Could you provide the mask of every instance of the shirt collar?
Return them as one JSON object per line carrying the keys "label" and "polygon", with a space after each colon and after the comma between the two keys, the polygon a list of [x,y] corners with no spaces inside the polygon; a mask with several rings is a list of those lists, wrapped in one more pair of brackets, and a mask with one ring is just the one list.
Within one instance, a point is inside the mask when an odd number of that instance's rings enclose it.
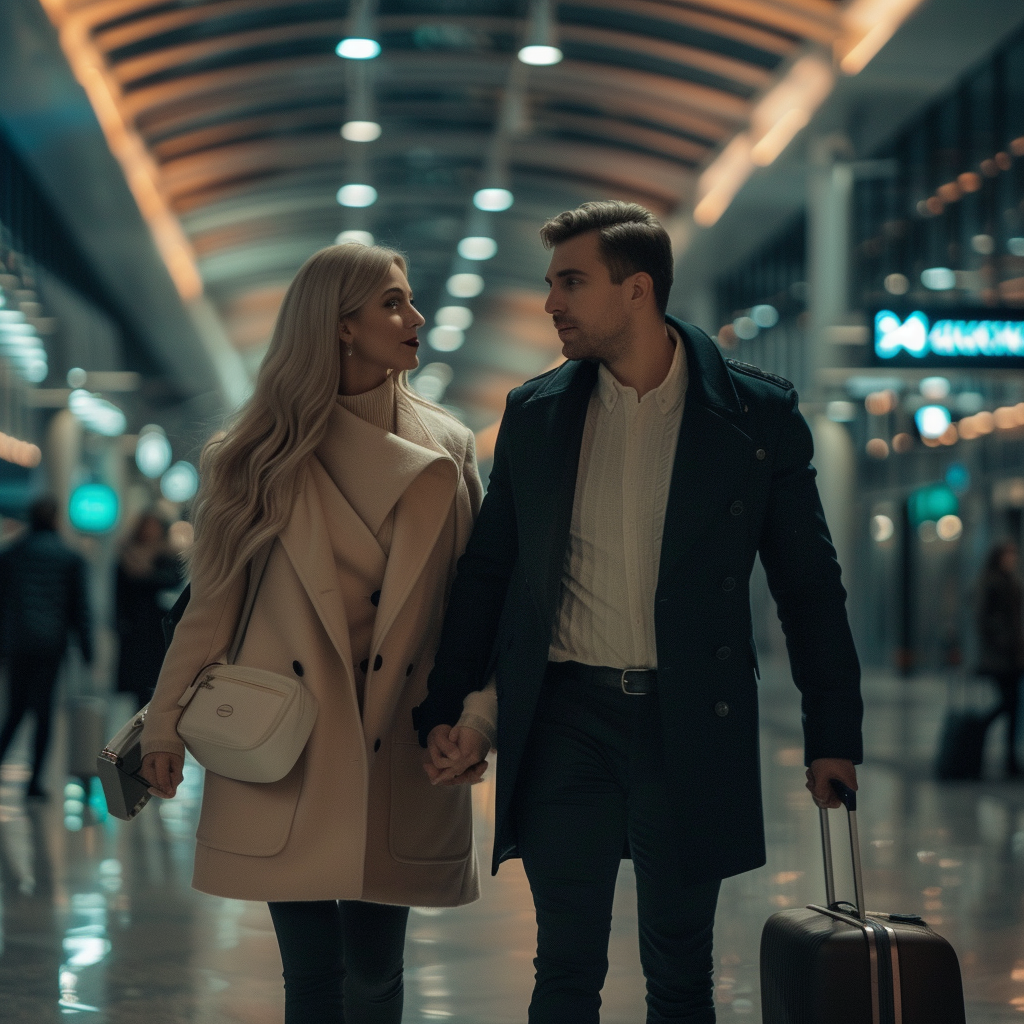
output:
{"label": "shirt collar", "polygon": [[[670,324],[666,324],[668,333],[675,346],[673,357],[666,378],[653,392],[654,398],[662,414],[666,416],[675,410],[682,401],[687,389],[688,379],[688,368],[684,344],[677,330]],[[624,388],[603,363],[599,365],[598,382],[598,394],[607,411],[611,412],[619,399],[627,390],[635,394],[634,388]]]}

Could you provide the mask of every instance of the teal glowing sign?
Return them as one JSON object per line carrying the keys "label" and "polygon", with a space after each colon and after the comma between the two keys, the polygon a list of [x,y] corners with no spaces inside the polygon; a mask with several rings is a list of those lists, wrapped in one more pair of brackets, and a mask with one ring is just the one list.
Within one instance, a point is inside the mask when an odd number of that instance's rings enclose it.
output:
{"label": "teal glowing sign", "polygon": [[908,512],[911,523],[916,527],[928,520],[937,521],[946,515],[956,515],[959,510],[959,503],[956,494],[946,483],[938,483],[923,487],[911,493],[908,498]]}
{"label": "teal glowing sign", "polygon": [[946,313],[935,319],[919,309],[903,317],[889,310],[881,310],[874,316],[874,353],[878,363],[909,365],[953,365],[964,364],[996,366],[1024,365],[1024,319],[983,319],[976,316],[951,316]]}
{"label": "teal glowing sign", "polygon": [[79,486],[72,492],[69,503],[69,520],[74,528],[85,533],[103,533],[109,530],[116,524],[119,511],[119,502],[116,492],[106,484],[98,483],[90,483]]}

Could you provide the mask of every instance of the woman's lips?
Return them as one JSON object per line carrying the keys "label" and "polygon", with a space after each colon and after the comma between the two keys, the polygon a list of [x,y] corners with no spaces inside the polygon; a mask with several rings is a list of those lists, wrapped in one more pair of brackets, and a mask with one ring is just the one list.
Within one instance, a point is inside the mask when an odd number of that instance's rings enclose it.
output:
{"label": "woman's lips", "polygon": [[402,343],[415,348],[418,348],[420,344],[418,338],[412,338]]}

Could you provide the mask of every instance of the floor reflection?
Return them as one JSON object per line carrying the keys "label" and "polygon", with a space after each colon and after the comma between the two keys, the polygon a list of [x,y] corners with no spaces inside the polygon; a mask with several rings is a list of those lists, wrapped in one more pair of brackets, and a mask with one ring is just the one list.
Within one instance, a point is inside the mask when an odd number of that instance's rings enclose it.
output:
{"label": "floor reflection", "polygon": [[[42,1024],[75,1016],[115,1024],[281,1024],[280,958],[264,905],[214,899],[190,890],[192,840],[203,781],[201,768],[189,763],[179,799],[153,806],[128,825],[109,817],[91,781],[64,778],[62,764],[54,763],[48,782],[51,804],[25,804],[26,762],[17,749],[0,772],[0,1010],[4,1022]],[[862,771],[861,829],[869,907],[921,914],[952,941],[962,960],[970,1024],[1006,1022],[1024,1013],[1024,784],[997,781],[939,785],[931,782],[929,764],[944,704],[941,680],[873,678],[866,680],[868,764]],[[770,858],[765,868],[725,882],[717,921],[716,994],[720,1021],[760,1019],[758,953],[761,926],[769,913],[824,898],[816,813],[804,789],[796,694],[781,672],[767,672],[764,687],[763,769]],[[484,899],[467,909],[413,911],[408,929],[406,1022],[446,1021],[452,1024],[522,1024],[531,986],[534,925],[528,890],[520,865],[513,862],[495,879],[484,876]],[[604,1024],[634,1024],[643,1017],[643,985],[638,959],[632,872],[627,862],[620,873],[603,1015]],[[490,783],[475,789],[480,849],[490,847]],[[833,828],[840,893],[852,894],[838,811]],[[59,722],[54,750],[67,749],[65,723]]]}

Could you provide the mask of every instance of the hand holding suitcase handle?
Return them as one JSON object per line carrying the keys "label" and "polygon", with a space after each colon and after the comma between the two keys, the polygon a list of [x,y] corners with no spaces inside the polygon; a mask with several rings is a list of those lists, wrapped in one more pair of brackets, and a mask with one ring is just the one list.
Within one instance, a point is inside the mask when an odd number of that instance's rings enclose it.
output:
{"label": "hand holding suitcase handle", "polygon": [[[855,900],[858,917],[864,921],[866,917],[858,828],[856,811],[857,807],[856,792],[839,780],[832,777],[830,784],[836,795],[848,812],[851,854],[853,865]],[[836,900],[831,841],[827,807],[819,807],[825,874],[827,906],[831,909],[838,905]]]}

